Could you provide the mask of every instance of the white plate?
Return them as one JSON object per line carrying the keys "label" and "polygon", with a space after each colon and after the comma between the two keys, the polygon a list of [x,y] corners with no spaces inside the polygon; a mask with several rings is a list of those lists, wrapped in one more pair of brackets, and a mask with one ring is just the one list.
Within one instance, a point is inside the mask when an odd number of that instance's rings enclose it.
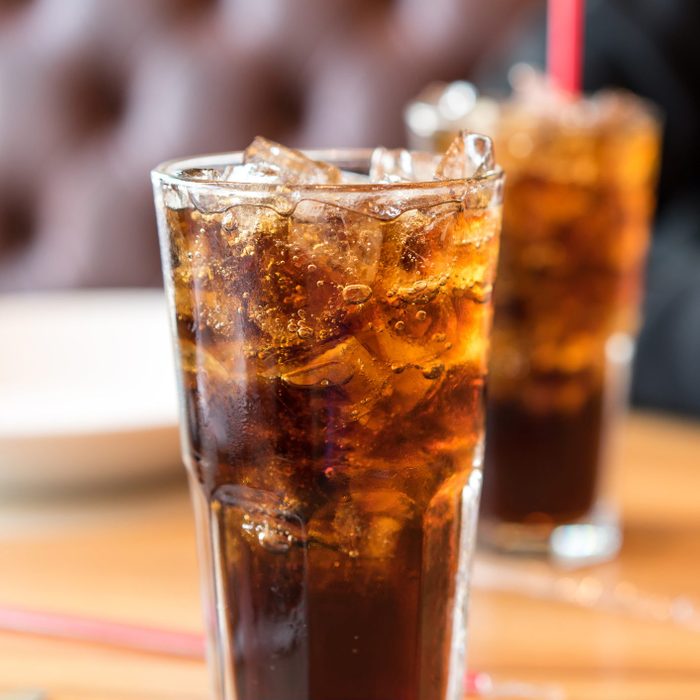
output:
{"label": "white plate", "polygon": [[171,346],[164,295],[158,290],[92,290],[0,296],[0,493],[22,489],[84,486],[123,480],[181,469],[177,431],[177,404]]}

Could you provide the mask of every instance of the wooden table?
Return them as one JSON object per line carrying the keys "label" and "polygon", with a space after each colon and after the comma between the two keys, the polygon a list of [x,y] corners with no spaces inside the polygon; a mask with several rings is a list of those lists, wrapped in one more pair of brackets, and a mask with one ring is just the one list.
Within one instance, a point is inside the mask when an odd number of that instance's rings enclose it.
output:
{"label": "wooden table", "polygon": [[[17,504],[0,506],[0,603],[197,631],[200,627],[195,550],[191,514],[183,482],[173,483],[79,503],[46,505],[31,519]],[[700,696],[700,628],[693,631],[672,624],[585,609],[560,602],[537,600],[512,593],[475,590],[472,601],[470,657],[472,667],[492,673],[494,677],[560,685],[571,700],[698,700]],[[700,600],[700,424],[637,414],[630,419],[614,481],[625,515],[625,545],[619,560],[575,574],[580,585],[596,588],[596,582],[638,586],[649,594],[682,595]],[[43,688],[49,700],[202,700],[207,698],[207,676],[203,663],[67,641],[0,632],[0,690]]]}

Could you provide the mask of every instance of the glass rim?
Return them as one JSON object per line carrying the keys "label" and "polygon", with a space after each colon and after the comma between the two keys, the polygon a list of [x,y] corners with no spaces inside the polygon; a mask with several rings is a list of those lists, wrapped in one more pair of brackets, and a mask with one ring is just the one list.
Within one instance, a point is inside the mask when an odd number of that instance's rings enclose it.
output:
{"label": "glass rim", "polygon": [[[437,189],[453,187],[464,187],[473,184],[496,184],[504,179],[504,171],[497,163],[493,169],[478,177],[438,180],[403,181],[382,183],[352,182],[332,184],[310,183],[282,183],[244,182],[190,177],[183,174],[183,170],[210,168],[221,166],[237,165],[242,163],[243,151],[229,151],[165,160],[151,170],[151,177],[162,184],[178,185],[188,187],[213,187],[230,191],[239,190],[250,192],[273,193],[292,190],[299,192],[352,193],[352,192],[374,194],[384,192],[415,190],[428,192]],[[335,149],[298,149],[305,155],[312,159],[338,165],[354,163],[363,161],[369,164],[373,150],[369,148],[339,148]],[[411,148],[410,153],[423,152]]]}

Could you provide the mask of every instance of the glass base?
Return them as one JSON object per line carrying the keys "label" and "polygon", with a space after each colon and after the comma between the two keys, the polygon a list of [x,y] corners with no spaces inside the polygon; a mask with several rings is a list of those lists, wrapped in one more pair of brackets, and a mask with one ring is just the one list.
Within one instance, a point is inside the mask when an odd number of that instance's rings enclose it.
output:
{"label": "glass base", "polygon": [[546,556],[561,564],[572,566],[588,565],[612,559],[618,554],[622,543],[622,535],[617,514],[609,509],[599,508],[587,517],[571,523],[557,525],[543,524],[525,524],[482,520],[479,525],[479,541],[483,546],[505,554]]}

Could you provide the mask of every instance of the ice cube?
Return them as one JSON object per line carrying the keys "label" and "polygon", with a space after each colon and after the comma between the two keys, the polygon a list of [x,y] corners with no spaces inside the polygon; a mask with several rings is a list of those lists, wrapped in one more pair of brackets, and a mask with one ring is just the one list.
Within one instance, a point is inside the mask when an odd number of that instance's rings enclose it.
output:
{"label": "ice cube", "polygon": [[338,502],[331,502],[317,511],[309,523],[309,534],[314,541],[341,552],[353,558],[385,559],[395,555],[399,537],[408,520],[414,516],[415,505],[407,496],[389,489],[376,488],[376,484],[368,483],[361,478],[356,479],[354,475],[350,479],[350,483],[359,482],[347,497]]}
{"label": "ice cube", "polygon": [[190,206],[190,201],[187,190],[183,187],[176,185],[164,183],[162,186],[163,197],[163,201],[166,207],[172,210],[187,210]]}
{"label": "ice cube", "polygon": [[244,164],[249,167],[254,165],[259,176],[268,178],[273,177],[284,184],[338,184],[342,178],[340,170],[326,163],[312,160],[297,150],[288,148],[258,135],[244,152]]}
{"label": "ice cube", "polygon": [[385,230],[380,273],[377,278],[385,294],[399,286],[411,285],[420,278],[438,276],[450,271],[454,264],[454,231],[460,217],[455,204],[446,204],[428,208],[424,211],[416,210],[407,211],[385,226]]}
{"label": "ice cube", "polygon": [[289,237],[291,245],[295,246],[309,258],[309,262],[316,266],[325,283],[338,285],[341,289],[349,284],[373,285],[381,253],[383,235],[381,222],[370,216],[329,204],[303,199],[297,206],[291,219]]}
{"label": "ice cube", "polygon": [[427,181],[431,181],[439,158],[431,153],[413,152],[402,149],[388,149],[379,147],[373,150],[370,166],[370,182]]}
{"label": "ice cube", "polygon": [[383,147],[379,147],[374,149],[371,157],[369,177],[371,182],[390,182],[407,181],[412,179],[412,169],[411,154],[409,151],[401,149],[391,150]]}
{"label": "ice cube", "polygon": [[435,179],[444,180],[481,177],[494,169],[495,165],[492,142],[489,137],[462,129],[452,142],[435,170]]}
{"label": "ice cube", "polygon": [[330,392],[334,395],[337,413],[336,418],[345,426],[358,421],[365,424],[367,415],[373,411],[385,392],[391,373],[389,366],[382,360],[373,356],[358,340],[352,337],[347,337],[320,354],[303,360],[276,366],[274,372],[278,372],[284,385],[290,389],[304,392],[311,391],[322,397],[324,392]]}
{"label": "ice cube", "polygon": [[328,388],[342,391],[343,395],[353,404],[366,405],[373,395],[377,394],[382,388],[390,374],[388,366],[375,358],[354,337],[348,337],[324,352],[301,365],[297,365],[282,374],[280,379],[288,386],[303,389],[321,389]]}
{"label": "ice cube", "polygon": [[205,374],[212,383],[215,382],[227,383],[230,378],[230,371],[213,353],[208,351],[197,345],[192,341],[182,337],[179,341],[180,361],[183,371],[194,374]]}
{"label": "ice cube", "polygon": [[[406,521],[411,515],[412,505],[409,499],[402,494],[386,489],[364,493],[355,491],[352,497],[352,506],[357,514],[360,534],[355,551],[358,556],[375,559],[384,559],[395,556],[398,540]],[[334,524],[341,535],[346,527],[341,512],[337,512]]]}
{"label": "ice cube", "polygon": [[266,183],[273,184],[281,182],[278,173],[273,171],[267,164],[263,163],[253,162],[232,166],[227,173],[227,181],[243,183]]}

